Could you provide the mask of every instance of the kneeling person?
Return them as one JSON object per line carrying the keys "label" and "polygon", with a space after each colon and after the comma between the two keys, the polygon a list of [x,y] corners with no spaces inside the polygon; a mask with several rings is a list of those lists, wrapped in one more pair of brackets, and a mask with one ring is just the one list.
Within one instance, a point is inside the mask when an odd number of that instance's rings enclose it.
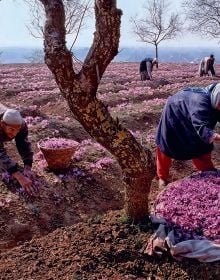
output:
{"label": "kneeling person", "polygon": [[[0,168],[2,172],[6,171],[16,179],[24,190],[29,194],[32,195],[35,193],[35,190],[31,179],[24,175],[26,171],[26,173],[30,171],[32,166],[33,158],[33,152],[31,147],[31,143],[28,140],[28,129],[27,125],[21,115],[19,111],[12,109],[7,109],[4,105],[0,104]],[[7,153],[4,147],[4,143],[12,140],[15,139],[16,146],[24,164],[24,174],[18,170],[18,164],[11,159]]]}

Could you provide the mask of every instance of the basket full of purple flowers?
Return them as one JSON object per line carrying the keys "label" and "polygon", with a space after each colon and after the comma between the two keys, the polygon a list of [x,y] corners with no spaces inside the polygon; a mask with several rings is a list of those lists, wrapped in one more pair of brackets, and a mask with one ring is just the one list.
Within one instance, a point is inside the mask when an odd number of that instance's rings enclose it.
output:
{"label": "basket full of purple flowers", "polygon": [[71,160],[73,155],[76,150],[79,143],[75,141],[70,139],[60,138],[47,138],[49,139],[45,139],[38,142],[38,146],[40,150],[43,154],[46,161],[47,161],[48,167],[50,169],[65,169],[69,167],[71,163]]}

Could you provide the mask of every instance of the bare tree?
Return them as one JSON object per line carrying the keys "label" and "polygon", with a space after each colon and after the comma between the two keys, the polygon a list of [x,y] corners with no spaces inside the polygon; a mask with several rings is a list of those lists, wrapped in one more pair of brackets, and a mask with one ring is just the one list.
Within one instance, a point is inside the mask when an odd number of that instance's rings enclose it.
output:
{"label": "bare tree", "polygon": [[[89,11],[91,10],[90,4],[90,0],[86,1],[80,0],[63,0],[64,7],[65,11],[65,24],[66,34],[74,34],[75,36],[72,45],[73,46],[78,36],[80,30],[83,26],[85,17],[89,15]],[[43,27],[45,20],[45,15],[43,5],[37,0],[25,0],[25,1],[28,5],[30,9],[31,19],[30,25],[27,26],[28,29],[31,35],[36,38],[43,38],[44,36],[44,27]]]}
{"label": "bare tree", "polygon": [[182,31],[182,23],[179,14],[169,13],[170,7],[170,3],[165,0],[148,0],[146,6],[142,7],[145,12],[145,17],[138,19],[137,17],[131,19],[132,24],[133,28],[133,31],[142,42],[148,43],[154,45],[155,47],[156,58],[158,59],[158,45],[163,41],[173,39]]}
{"label": "bare tree", "polygon": [[29,63],[34,64],[40,63],[44,63],[44,54],[43,50],[39,49],[35,49],[30,56],[25,56],[25,58],[28,62],[29,60]]}
{"label": "bare tree", "polygon": [[82,125],[89,134],[114,155],[122,169],[126,186],[126,202],[125,207],[128,217],[137,222],[145,218],[148,212],[148,197],[152,180],[155,175],[155,163],[153,159],[151,151],[142,147],[136,140],[129,131],[122,126],[117,119],[112,118],[107,108],[96,96],[99,83],[107,66],[118,52],[118,48],[120,35],[121,11],[116,6],[116,0],[95,0],[95,6],[96,28],[92,45],[90,49],[79,73],[74,72],[73,61],[71,53],[66,47],[65,42],[65,13],[62,0],[39,0],[45,6],[46,17],[44,37],[45,63],[54,75],[56,81],[74,116]]}
{"label": "bare tree", "polygon": [[183,1],[183,6],[185,9],[186,16],[187,18],[190,22],[188,29],[194,33],[198,33],[205,36],[209,38],[215,38],[220,39],[220,1],[218,0],[192,0],[188,1]]}

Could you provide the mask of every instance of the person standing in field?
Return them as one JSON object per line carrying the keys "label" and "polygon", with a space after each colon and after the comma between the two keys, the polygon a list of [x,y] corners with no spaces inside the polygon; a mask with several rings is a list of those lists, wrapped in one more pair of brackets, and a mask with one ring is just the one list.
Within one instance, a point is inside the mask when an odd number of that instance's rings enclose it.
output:
{"label": "person standing in field", "polygon": [[195,87],[184,89],[169,97],[164,107],[157,131],[156,140],[157,147],[156,151],[157,159],[157,174],[159,178],[159,186],[164,186],[168,183],[169,175],[169,170],[172,163],[172,159],[181,160],[188,160],[192,159],[194,166],[200,171],[216,170],[211,159],[211,153],[213,149],[213,143],[216,141],[220,141],[220,134],[214,131],[217,122],[220,122],[220,83],[214,83],[205,88]]}
{"label": "person standing in field", "polygon": [[209,72],[211,72],[211,76],[215,76],[216,75],[215,72],[214,65],[215,59],[213,54],[212,53],[209,57],[205,57],[200,61],[199,68],[199,76],[201,77],[205,75],[209,75]]}
{"label": "person standing in field", "polygon": [[[33,160],[33,152],[31,147],[31,143],[28,140],[28,129],[27,125],[21,115],[19,111],[5,107],[3,104],[0,104],[0,172],[3,172],[7,171],[11,176],[15,178],[23,189],[30,195],[34,195],[36,190],[32,181],[26,174],[30,174]],[[24,165],[24,172],[21,172],[18,167],[18,164],[14,161],[11,158],[7,153],[3,143],[14,140],[15,138],[15,142],[19,155],[20,155]]]}
{"label": "person standing in field", "polygon": [[148,80],[152,80],[152,72],[155,65],[158,67],[158,62],[156,58],[145,58],[145,59],[141,61],[139,70],[140,72],[140,76],[142,81]]}

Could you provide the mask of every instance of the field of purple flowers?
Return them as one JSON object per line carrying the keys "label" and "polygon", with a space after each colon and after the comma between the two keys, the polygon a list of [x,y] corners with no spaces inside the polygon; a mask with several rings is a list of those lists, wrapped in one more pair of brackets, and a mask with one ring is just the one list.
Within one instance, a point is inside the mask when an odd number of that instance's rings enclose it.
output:
{"label": "field of purple flowers", "polygon": [[[120,211],[123,207],[124,186],[120,169],[115,160],[102,146],[92,140],[79,123],[74,119],[51,74],[45,65],[0,65],[0,84],[1,102],[7,106],[19,109],[24,117],[29,127],[29,136],[35,152],[34,170],[40,183],[38,197],[31,198],[21,192],[15,182],[2,178],[4,182],[0,183],[0,248],[8,251],[4,256],[6,265],[8,261],[16,273],[16,263],[10,260],[10,254],[14,256],[13,248],[26,242],[44,236],[44,244],[48,234],[59,228],[74,225],[76,236],[80,236],[77,227],[78,223],[85,222],[89,225],[94,224],[94,229],[104,213],[114,209],[123,221],[123,215]],[[141,144],[150,147],[154,153],[155,144],[154,139],[156,129],[162,109],[168,97],[184,87],[197,86],[206,86],[211,83],[218,81],[218,78],[206,77],[199,78],[197,74],[198,65],[192,64],[175,64],[161,63],[153,73],[153,80],[144,82],[140,80],[138,71],[139,63],[111,63],[107,69],[98,90],[98,98],[107,105],[111,114],[127,127]],[[75,153],[70,167],[66,170],[52,172],[47,168],[47,164],[38,147],[38,142],[49,137],[64,138],[71,139],[78,142],[78,147]],[[129,270],[128,277],[121,271],[102,278],[91,278],[86,274],[87,269],[77,278],[77,268],[80,272],[83,268],[73,265],[74,273],[61,278],[54,271],[53,278],[42,278],[31,269],[24,274],[24,269],[19,276],[26,279],[64,279],[177,279],[216,279],[214,278],[188,278],[183,267],[175,266],[166,259],[166,271],[183,271],[175,274],[174,278],[154,278],[157,272],[148,271],[149,278],[138,278],[138,272],[134,267]],[[175,161],[171,170],[172,180],[179,180],[196,172],[189,161],[183,162]],[[157,187],[157,177],[152,183],[151,202],[152,207],[156,197],[161,190]],[[10,155],[17,160],[19,159],[13,143],[8,143],[6,147]],[[220,168],[219,144],[212,155],[216,167]],[[179,203],[178,196],[171,188],[169,195],[177,198],[174,206]],[[207,224],[206,236],[214,240],[211,230]],[[24,279],[22,278],[7,278],[6,269],[2,268],[3,275],[1,279]],[[191,224],[184,215],[183,221],[185,228],[190,227]],[[176,223],[175,218],[170,213],[168,208],[166,216]],[[192,185],[192,192],[196,193],[191,181],[185,181],[184,186]],[[113,220],[114,212],[106,220],[109,224]],[[207,220],[212,221],[216,214],[211,213]],[[159,198],[158,203],[167,203],[164,199],[166,192],[164,197]],[[201,185],[201,191],[208,183],[203,180]],[[90,229],[81,229],[86,237]],[[105,226],[106,233],[108,224],[101,222],[101,228]],[[187,203],[189,199],[186,194],[185,200],[180,203]],[[216,73],[220,72],[220,66],[216,65]],[[145,237],[135,237],[141,239],[131,242],[137,243]],[[89,247],[87,237],[84,245]],[[115,234],[119,236],[120,229],[117,229]],[[63,236],[62,229],[56,231]],[[220,186],[215,185],[217,194]],[[112,226],[120,227],[121,222]],[[55,239],[55,235],[50,236],[51,240]],[[160,214],[165,212],[157,208]],[[212,231],[216,235],[216,226]],[[194,178],[195,186],[199,183]],[[123,235],[126,230],[123,225]],[[139,270],[142,264],[137,264]],[[192,214],[196,211],[193,207]],[[12,271],[7,275],[13,275]],[[16,254],[22,255],[21,251]],[[202,269],[206,271],[205,265]],[[217,207],[213,210],[218,211]]]}

